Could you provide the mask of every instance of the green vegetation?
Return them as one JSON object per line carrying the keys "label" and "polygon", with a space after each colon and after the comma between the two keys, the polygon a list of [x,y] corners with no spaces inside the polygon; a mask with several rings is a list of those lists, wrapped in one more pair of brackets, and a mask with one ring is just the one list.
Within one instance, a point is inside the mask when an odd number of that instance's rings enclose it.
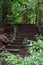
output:
{"label": "green vegetation", "polygon": [[[9,22],[7,23],[20,24],[29,24],[29,23],[33,24],[37,24],[39,26],[39,30],[41,30],[40,26],[43,25],[42,22],[43,24],[43,0],[0,0],[0,23],[3,22],[1,23],[5,23]],[[8,63],[5,64],[10,65],[43,65],[43,40],[37,37],[37,40],[36,41],[32,40],[28,40],[28,38],[26,38],[23,42],[23,44],[29,45],[31,47],[27,48],[27,53],[28,53],[27,55],[29,56],[23,58],[19,55],[14,55],[10,53],[7,51],[1,53],[2,57],[1,55],[0,60],[4,60]],[[30,57],[28,54],[29,54],[30,52]]]}
{"label": "green vegetation", "polygon": [[[5,22],[6,22],[6,21],[14,24],[18,24],[23,23],[21,24],[28,23],[34,24],[37,23],[41,23],[39,24],[43,23],[43,0],[39,1],[41,0],[0,0],[0,20]],[[4,19],[5,20],[3,20],[3,19]]]}
{"label": "green vegetation", "polygon": [[28,52],[30,52],[30,56],[29,56],[22,58],[22,57],[18,55],[14,55],[6,51],[7,52],[2,52],[1,55],[2,53],[2,57],[0,57],[1,60],[4,60],[8,62],[5,64],[9,65],[13,64],[11,65],[43,65],[43,41],[39,39],[38,41],[35,41],[32,43],[29,44],[32,45],[30,48],[29,50],[28,48]]}

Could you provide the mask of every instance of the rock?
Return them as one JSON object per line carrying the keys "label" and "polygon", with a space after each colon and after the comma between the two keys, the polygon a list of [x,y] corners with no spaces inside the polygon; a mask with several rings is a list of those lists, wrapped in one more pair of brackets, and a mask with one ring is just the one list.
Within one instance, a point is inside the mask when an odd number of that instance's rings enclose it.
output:
{"label": "rock", "polygon": [[9,42],[9,40],[5,35],[1,35],[0,33],[0,41],[7,43]]}

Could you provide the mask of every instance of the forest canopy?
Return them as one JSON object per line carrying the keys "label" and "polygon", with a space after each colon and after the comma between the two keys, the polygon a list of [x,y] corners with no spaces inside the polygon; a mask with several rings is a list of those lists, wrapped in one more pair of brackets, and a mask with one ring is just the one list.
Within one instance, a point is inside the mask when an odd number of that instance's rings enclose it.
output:
{"label": "forest canopy", "polygon": [[7,22],[5,21],[15,24],[22,24],[27,23],[25,24],[31,23],[32,24],[39,23],[39,24],[43,23],[43,0],[0,0],[0,23],[2,21],[3,22]]}

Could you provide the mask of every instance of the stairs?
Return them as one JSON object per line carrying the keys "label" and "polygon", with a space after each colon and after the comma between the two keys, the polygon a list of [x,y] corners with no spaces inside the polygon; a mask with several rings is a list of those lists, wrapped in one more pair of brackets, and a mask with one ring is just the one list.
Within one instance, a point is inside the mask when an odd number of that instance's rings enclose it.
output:
{"label": "stairs", "polygon": [[14,43],[8,44],[6,46],[6,50],[14,54],[20,54],[21,56],[25,56],[26,54],[27,49],[25,48],[27,48],[26,45],[22,44],[23,42],[23,38],[19,37],[21,38],[16,38],[16,40],[14,40]]}
{"label": "stairs", "polygon": [[[16,37],[16,40],[15,38],[14,43],[10,43],[9,45],[9,43],[5,46],[5,50],[6,50],[14,54],[19,54],[24,57],[25,55],[26,57],[26,53],[27,49],[26,50],[27,46],[23,44],[22,45],[24,38],[22,37]],[[3,49],[0,49],[0,53],[2,50]]]}
{"label": "stairs", "polygon": [[[19,31],[20,36],[17,36],[15,40],[14,39],[14,43],[10,43],[9,45],[9,43],[7,44],[5,49],[10,52],[14,54],[19,54],[24,57],[25,56],[27,55],[27,47],[29,46],[27,46],[23,44],[22,45],[24,38],[28,37],[30,39],[35,39],[34,35],[39,34],[39,30],[37,26],[33,25],[18,25]],[[1,48],[0,51],[2,51]]]}

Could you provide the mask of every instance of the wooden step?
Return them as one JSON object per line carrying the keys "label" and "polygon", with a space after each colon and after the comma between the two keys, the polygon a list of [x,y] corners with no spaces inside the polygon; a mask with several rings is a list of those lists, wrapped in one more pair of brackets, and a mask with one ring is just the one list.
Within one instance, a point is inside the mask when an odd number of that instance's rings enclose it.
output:
{"label": "wooden step", "polygon": [[16,51],[20,51],[20,49],[6,49],[7,51],[11,51],[15,52]]}
{"label": "wooden step", "polygon": [[11,53],[16,54],[20,54],[19,51],[20,53],[20,49],[5,49]]}
{"label": "wooden step", "polygon": [[21,41],[13,41],[13,43],[9,43],[7,44],[16,45],[22,45],[23,41],[19,42]]}
{"label": "wooden step", "polygon": [[10,49],[8,48],[14,49],[15,47],[15,49],[19,48],[20,49],[28,47],[29,46],[23,45],[7,45],[6,48]]}

